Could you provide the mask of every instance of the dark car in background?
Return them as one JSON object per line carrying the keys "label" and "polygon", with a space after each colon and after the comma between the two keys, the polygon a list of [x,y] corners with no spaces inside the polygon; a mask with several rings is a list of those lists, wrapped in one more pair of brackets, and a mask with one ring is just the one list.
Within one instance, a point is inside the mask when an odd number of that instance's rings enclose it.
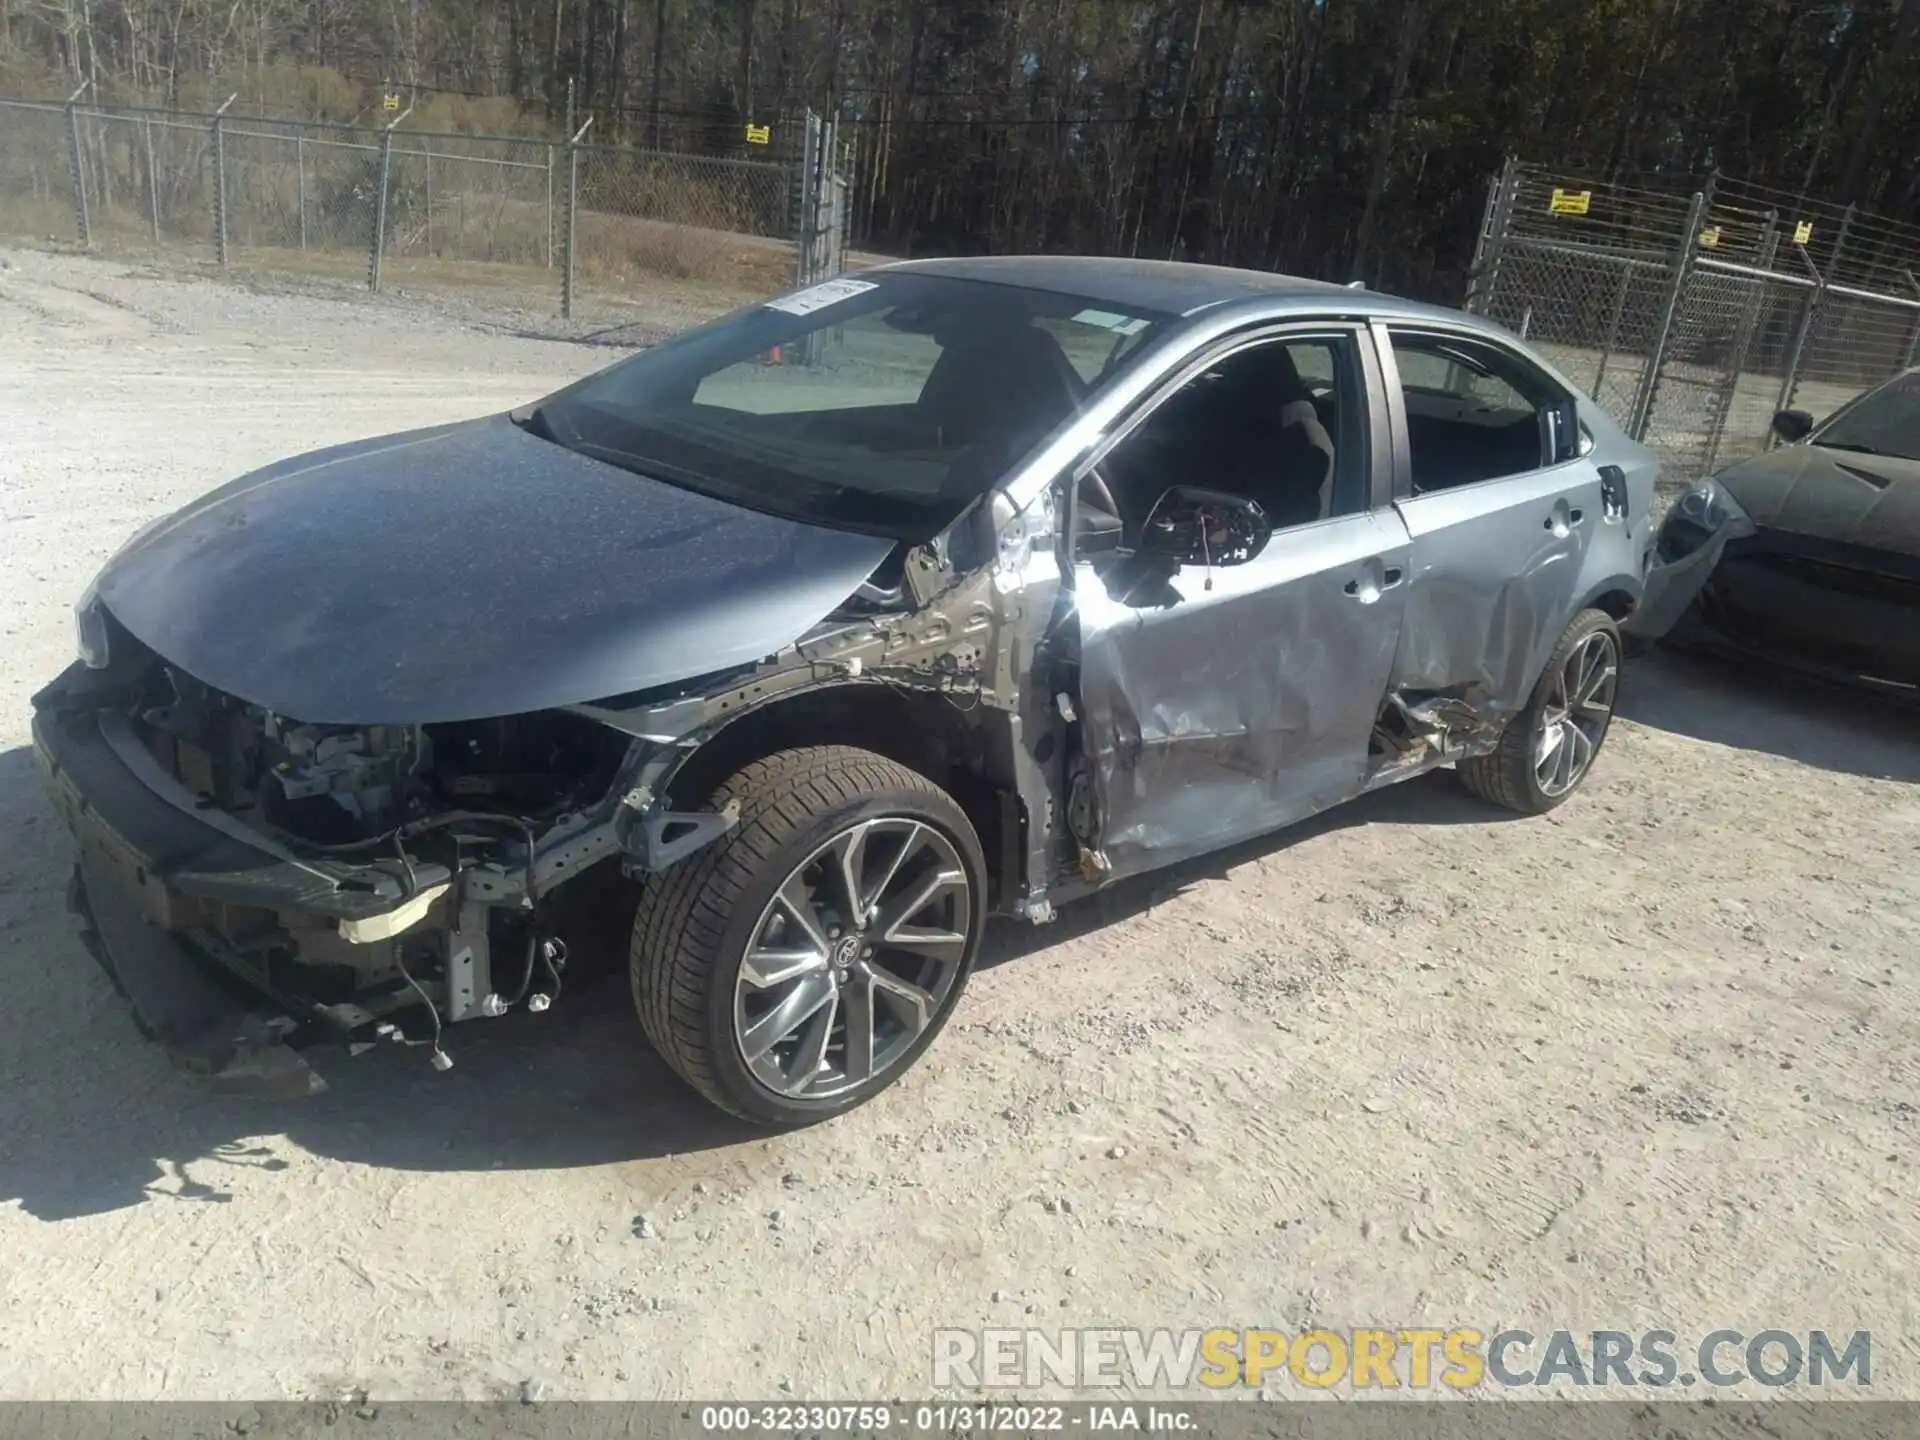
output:
{"label": "dark car in background", "polygon": [[1738,463],[1684,492],[1664,519],[1644,603],[1626,627],[1632,637],[1694,644],[1777,663],[1823,677],[1892,692],[1920,692],[1920,367],[1864,393],[1821,422],[1802,410],[1781,411],[1772,422],[1778,446]]}

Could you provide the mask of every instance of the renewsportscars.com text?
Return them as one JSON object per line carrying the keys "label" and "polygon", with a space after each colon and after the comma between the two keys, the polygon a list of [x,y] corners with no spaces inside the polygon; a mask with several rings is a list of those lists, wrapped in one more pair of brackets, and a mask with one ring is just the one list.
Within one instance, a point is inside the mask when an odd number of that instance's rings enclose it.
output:
{"label": "renewsportscars.com text", "polygon": [[942,1391],[1024,1389],[1053,1384],[1073,1389],[1214,1390],[1289,1385],[1319,1390],[1470,1390],[1480,1387],[1617,1389],[1805,1385],[1867,1388],[1871,1385],[1871,1333],[1719,1329],[1689,1343],[1670,1331],[1487,1331],[1463,1327],[1285,1331],[1219,1328],[1203,1330],[1033,1329],[938,1330],[933,1335],[933,1384]]}

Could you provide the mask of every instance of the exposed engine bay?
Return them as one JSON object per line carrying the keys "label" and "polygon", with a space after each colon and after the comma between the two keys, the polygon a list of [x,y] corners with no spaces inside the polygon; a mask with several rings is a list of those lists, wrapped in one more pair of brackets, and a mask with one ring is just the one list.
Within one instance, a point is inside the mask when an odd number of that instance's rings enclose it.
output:
{"label": "exposed engine bay", "polygon": [[[100,734],[126,760],[151,759],[151,783],[174,782],[173,797],[238,837],[254,832],[264,849],[362,899],[299,910],[216,886],[153,891],[148,914],[253,988],[283,1002],[288,1026],[315,1021],[359,1043],[384,1038],[431,1046],[436,1066],[452,1064],[439,1043],[440,1023],[502,1013],[521,1004],[542,1010],[558,995],[567,952],[533,870],[538,847],[604,799],[633,743],[630,736],[564,710],[443,725],[314,725],[283,717],[211,689],[160,660],[123,633],[116,637],[116,702],[98,716]],[[111,886],[105,857],[82,847],[82,870],[93,907]],[[504,903],[479,905],[463,895],[462,877],[478,871]],[[398,1020],[406,1012],[431,1024],[430,1035],[411,1034]],[[145,867],[135,867],[135,884],[145,889]]]}
{"label": "exposed engine bay", "polygon": [[136,719],[143,741],[169,773],[195,793],[208,795],[220,809],[274,832],[314,845],[357,845],[451,808],[473,809],[531,823],[546,821],[603,794],[626,748],[626,740],[583,718],[560,711],[444,725],[310,726],[218,693],[164,664],[155,664],[144,687]]}
{"label": "exposed engine bay", "polygon": [[[109,666],[75,672],[40,697],[55,797],[82,842],[73,900],[91,947],[143,1020],[186,1063],[261,1093],[302,1093],[320,1082],[284,1043],[333,1034],[357,1050],[382,1039],[427,1047],[439,1069],[453,1063],[440,1042],[443,1023],[549,1006],[560,991],[568,952],[551,892],[559,880],[619,849],[604,811],[633,737],[566,710],[440,725],[313,725],[271,713],[200,684],[115,626]],[[75,781],[117,761],[141,785],[108,793],[142,802],[94,821]],[[242,1008],[169,961],[186,945],[250,997]]]}

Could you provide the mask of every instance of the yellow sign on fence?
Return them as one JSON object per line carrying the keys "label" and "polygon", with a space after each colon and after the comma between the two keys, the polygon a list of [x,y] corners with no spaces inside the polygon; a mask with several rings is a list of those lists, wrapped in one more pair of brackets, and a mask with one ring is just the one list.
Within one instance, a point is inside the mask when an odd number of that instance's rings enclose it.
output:
{"label": "yellow sign on fence", "polygon": [[755,125],[749,122],[745,128],[746,141],[750,144],[761,145],[766,145],[770,143],[771,129],[769,125]]}
{"label": "yellow sign on fence", "polygon": [[1813,227],[1810,221],[1801,221],[1796,223],[1793,234],[1793,244],[1804,246],[1811,241],[1813,234]]}
{"label": "yellow sign on fence", "polygon": [[400,96],[395,93],[385,93],[381,103],[383,111],[391,112],[396,111],[400,108]]}
{"label": "yellow sign on fence", "polygon": [[1592,192],[1587,190],[1579,191],[1570,191],[1555,187],[1551,195],[1549,209],[1552,214],[1585,215],[1589,212]]}
{"label": "yellow sign on fence", "polygon": [[1714,248],[1719,245],[1721,237],[1721,230],[1717,226],[1702,230],[1699,237],[1700,244],[1707,248]]}

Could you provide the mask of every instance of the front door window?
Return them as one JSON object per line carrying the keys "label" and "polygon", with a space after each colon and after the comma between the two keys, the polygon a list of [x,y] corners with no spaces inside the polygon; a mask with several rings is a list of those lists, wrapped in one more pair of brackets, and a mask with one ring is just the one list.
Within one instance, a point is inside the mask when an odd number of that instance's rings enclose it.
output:
{"label": "front door window", "polygon": [[1273,339],[1230,352],[1169,395],[1097,464],[1080,488],[1081,553],[1088,556],[1131,548],[1147,515],[1168,489],[1187,485],[1255,501],[1276,532],[1358,512],[1367,507],[1369,462],[1358,357],[1353,336],[1339,335]]}

